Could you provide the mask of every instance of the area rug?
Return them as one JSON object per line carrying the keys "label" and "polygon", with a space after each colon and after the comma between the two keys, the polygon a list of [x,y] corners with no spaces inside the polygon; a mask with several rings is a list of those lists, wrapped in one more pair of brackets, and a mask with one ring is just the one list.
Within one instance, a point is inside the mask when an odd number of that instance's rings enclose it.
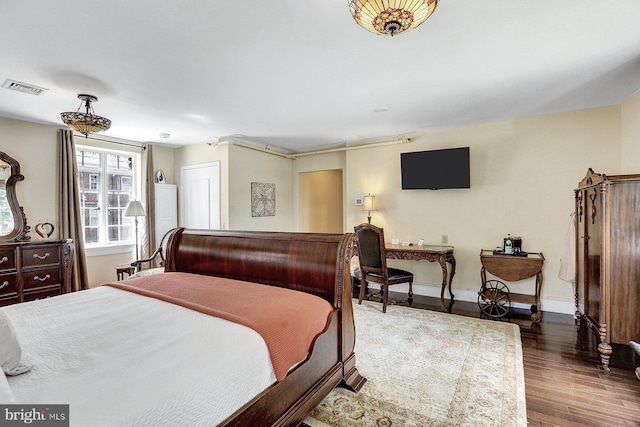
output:
{"label": "area rug", "polygon": [[510,323],[470,318],[461,316],[394,305],[383,314],[379,303],[364,301],[362,305],[354,304],[357,337],[355,351],[357,369],[368,381],[358,394],[339,388],[334,389],[313,411],[304,422],[313,427],[360,426],[527,426],[522,349],[519,326]]}

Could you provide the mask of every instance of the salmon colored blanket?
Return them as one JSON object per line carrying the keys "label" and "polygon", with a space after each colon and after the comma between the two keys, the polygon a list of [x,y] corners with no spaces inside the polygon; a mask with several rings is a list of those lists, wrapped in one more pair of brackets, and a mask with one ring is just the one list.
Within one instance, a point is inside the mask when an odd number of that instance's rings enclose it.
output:
{"label": "salmon colored blanket", "polygon": [[332,307],[327,301],[313,295],[289,289],[223,278],[179,272],[167,272],[123,281],[105,284],[113,287],[155,298],[250,327],[262,336],[268,347],[277,381],[281,381],[292,367],[306,359],[313,341],[326,327]]}

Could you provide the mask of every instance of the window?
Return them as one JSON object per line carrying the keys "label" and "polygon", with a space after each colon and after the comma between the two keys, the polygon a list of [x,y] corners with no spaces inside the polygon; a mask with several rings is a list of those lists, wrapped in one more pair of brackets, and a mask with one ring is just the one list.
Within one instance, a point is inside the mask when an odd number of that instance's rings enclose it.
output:
{"label": "window", "polygon": [[76,147],[76,156],[79,172],[80,202],[82,216],[84,237],[87,247],[92,247],[135,243],[133,218],[124,217],[124,213],[130,200],[135,200],[139,190],[138,184],[139,156],[134,153],[113,151],[81,146]]}

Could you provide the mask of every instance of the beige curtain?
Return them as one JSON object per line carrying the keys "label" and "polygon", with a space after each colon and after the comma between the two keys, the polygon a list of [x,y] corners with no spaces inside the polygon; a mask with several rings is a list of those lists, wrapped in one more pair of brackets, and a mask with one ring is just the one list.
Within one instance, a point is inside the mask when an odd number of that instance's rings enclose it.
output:
{"label": "beige curtain", "polygon": [[155,250],[159,242],[155,241],[155,190],[154,186],[155,180],[155,174],[153,164],[153,149],[151,144],[145,144],[142,149],[142,200],[145,208],[146,216],[145,226],[142,229],[141,243],[142,259],[148,258]]}
{"label": "beige curtain", "polygon": [[75,248],[74,257],[74,264],[71,287],[71,291],[76,291],[88,289],[87,268],[85,254],[85,246],[82,227],[82,218],[80,208],[80,197],[77,165],[75,151],[75,145],[72,130],[58,129],[59,181],[61,189],[59,194],[58,215],[60,226],[60,238],[65,239],[72,239]]}

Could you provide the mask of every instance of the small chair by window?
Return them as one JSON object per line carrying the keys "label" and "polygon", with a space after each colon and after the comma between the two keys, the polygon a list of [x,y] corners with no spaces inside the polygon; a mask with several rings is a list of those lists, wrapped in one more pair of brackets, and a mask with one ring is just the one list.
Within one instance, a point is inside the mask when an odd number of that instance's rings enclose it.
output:
{"label": "small chair by window", "polygon": [[388,288],[392,285],[404,283],[409,283],[408,302],[411,303],[413,299],[413,293],[412,286],[414,278],[411,272],[399,269],[387,267],[384,234],[383,229],[367,223],[364,223],[354,227],[357,238],[358,253],[360,266],[361,282],[359,297],[359,303],[360,305],[365,295],[368,282],[378,283],[381,287],[378,296],[382,300],[383,306],[382,313],[386,312],[388,301]]}
{"label": "small chair by window", "polygon": [[167,248],[168,240],[168,236],[176,229],[172,229],[167,232],[162,238],[159,246],[153,253],[149,258],[137,260],[132,262],[130,266],[134,268],[136,274],[133,274],[137,277],[141,276],[138,273],[142,272],[142,267],[148,263],[147,270],[156,270],[153,272],[161,272],[164,270],[165,260],[165,256]]}

